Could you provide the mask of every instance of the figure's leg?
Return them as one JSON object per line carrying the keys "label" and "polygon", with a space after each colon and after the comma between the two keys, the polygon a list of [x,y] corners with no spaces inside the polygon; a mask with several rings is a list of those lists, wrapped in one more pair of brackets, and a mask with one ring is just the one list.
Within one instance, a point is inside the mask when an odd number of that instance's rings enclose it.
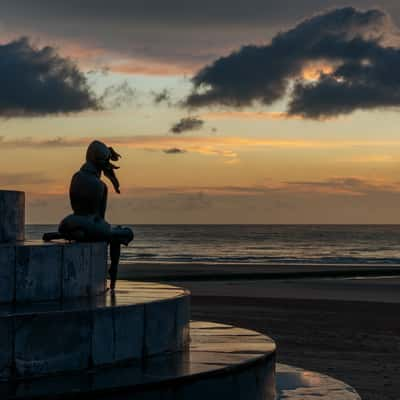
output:
{"label": "figure's leg", "polygon": [[109,271],[110,279],[111,280],[110,289],[114,291],[117,278],[119,260],[120,258],[121,244],[128,245],[133,239],[133,233],[131,229],[118,226],[118,227],[111,229],[111,236],[109,240],[110,246],[110,253],[111,263]]}
{"label": "figure's leg", "polygon": [[111,281],[110,285],[110,289],[114,291],[117,278],[119,261],[120,257],[121,244],[119,242],[115,241],[111,241],[110,244],[110,255],[111,263],[109,271],[110,281]]}

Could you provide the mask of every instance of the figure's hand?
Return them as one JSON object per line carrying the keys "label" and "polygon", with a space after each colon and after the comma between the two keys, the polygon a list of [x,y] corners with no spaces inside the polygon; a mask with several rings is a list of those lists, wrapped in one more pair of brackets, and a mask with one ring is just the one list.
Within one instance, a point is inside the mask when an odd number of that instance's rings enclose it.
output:
{"label": "figure's hand", "polygon": [[121,156],[121,155],[116,152],[112,147],[109,147],[110,152],[111,154],[110,159],[114,161],[118,161]]}
{"label": "figure's hand", "polygon": [[114,188],[115,192],[120,193],[120,191],[119,187],[120,187],[118,179],[115,174],[114,171],[115,167],[110,164],[108,168],[104,168],[103,171],[104,175],[110,180]]}
{"label": "figure's hand", "polygon": [[118,169],[121,167],[115,165],[110,162],[110,160],[114,161],[118,161],[121,157],[112,147],[108,147],[108,148],[110,152],[110,158],[107,162],[105,166],[103,168],[103,172],[104,174],[112,183],[115,191],[119,194],[120,192],[119,186],[119,182],[115,174],[114,170]]}

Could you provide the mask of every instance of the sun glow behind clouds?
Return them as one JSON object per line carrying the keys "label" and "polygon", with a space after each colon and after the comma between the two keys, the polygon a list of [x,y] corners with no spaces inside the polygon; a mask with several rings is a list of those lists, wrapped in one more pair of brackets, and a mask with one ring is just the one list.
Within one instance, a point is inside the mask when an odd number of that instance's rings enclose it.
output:
{"label": "sun glow behind clouds", "polygon": [[334,66],[333,65],[323,61],[319,61],[321,62],[312,62],[305,66],[303,69],[301,73],[301,77],[306,80],[311,81],[318,81],[323,74],[331,74],[337,66],[338,65]]}

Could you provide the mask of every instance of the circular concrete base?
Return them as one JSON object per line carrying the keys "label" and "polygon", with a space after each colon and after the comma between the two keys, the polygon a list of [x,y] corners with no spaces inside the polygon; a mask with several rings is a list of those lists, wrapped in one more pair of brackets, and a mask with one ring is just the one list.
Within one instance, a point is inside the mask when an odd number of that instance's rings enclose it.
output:
{"label": "circular concrete base", "polygon": [[218,400],[222,399],[237,400],[361,400],[355,390],[343,382],[321,374],[282,364],[277,364],[275,373],[275,344],[271,339],[256,332],[221,324],[206,322],[193,322],[190,324],[192,335],[192,341],[187,351],[146,358],[140,362],[131,362],[111,367],[93,369],[76,374],[58,375],[9,383],[0,384],[0,397],[11,400],[53,400],[57,399],[74,400],[86,400],[91,397],[100,400],[176,400]]}
{"label": "circular concrete base", "polygon": [[36,400],[55,399],[86,400],[90,398],[113,400],[150,400],[154,399],[207,400],[275,400],[275,343],[269,338],[256,332],[220,324],[204,322],[193,322],[190,327],[191,333],[191,341],[190,348],[184,352],[147,358],[141,363],[131,363],[117,367],[96,369],[78,374],[42,378],[35,380],[18,382],[13,386],[5,384],[0,385],[0,397],[7,395],[9,399],[32,399]]}

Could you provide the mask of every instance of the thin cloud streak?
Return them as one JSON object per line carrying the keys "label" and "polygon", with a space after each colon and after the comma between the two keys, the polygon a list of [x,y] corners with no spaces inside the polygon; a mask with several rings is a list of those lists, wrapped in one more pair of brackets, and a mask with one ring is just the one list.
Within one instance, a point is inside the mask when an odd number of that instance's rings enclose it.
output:
{"label": "thin cloud streak", "polygon": [[[400,182],[377,179],[355,176],[348,176],[346,177],[332,177],[318,180],[302,181],[285,181],[279,182],[269,181],[262,185],[253,185],[243,186],[239,185],[215,186],[204,185],[182,186],[132,186],[126,187],[121,197],[156,197],[162,195],[178,195],[202,193],[212,196],[237,196],[241,197],[254,196],[267,196],[274,193],[279,193],[288,195],[295,194],[301,194],[307,196],[313,196],[314,194],[357,197],[364,196],[374,193],[383,193],[400,194]],[[58,196],[63,194],[67,189],[60,186],[54,186],[45,191],[37,191],[34,196]],[[21,174],[25,180],[28,175]]]}
{"label": "thin cloud streak", "polygon": [[203,113],[200,117],[206,120],[230,120],[234,119],[243,120],[275,120],[279,121],[286,120],[304,120],[303,116],[297,115],[293,115],[286,112],[279,112],[251,111],[219,111],[214,112]]}
{"label": "thin cloud streak", "polygon": [[[251,137],[207,136],[175,136],[140,135],[136,136],[112,136],[100,138],[108,144],[115,146],[125,146],[132,149],[145,150],[164,150],[170,148],[183,148],[188,151],[197,151],[220,150],[230,151],[246,148],[265,148],[288,149],[340,149],[363,148],[395,147],[400,146],[400,140],[371,140],[367,139],[361,140],[328,140],[306,139],[271,139]],[[0,137],[0,151],[19,148],[34,148],[39,149],[77,147],[84,147],[94,139],[91,137],[69,138],[63,137],[59,137],[52,139],[43,139],[29,137],[14,139],[7,137]]]}
{"label": "thin cloud streak", "polygon": [[45,173],[41,172],[36,172],[34,173],[30,172],[25,173],[0,173],[0,187],[16,187],[25,186],[26,184],[45,185],[49,185],[54,183],[56,181],[53,179],[48,177]]}

